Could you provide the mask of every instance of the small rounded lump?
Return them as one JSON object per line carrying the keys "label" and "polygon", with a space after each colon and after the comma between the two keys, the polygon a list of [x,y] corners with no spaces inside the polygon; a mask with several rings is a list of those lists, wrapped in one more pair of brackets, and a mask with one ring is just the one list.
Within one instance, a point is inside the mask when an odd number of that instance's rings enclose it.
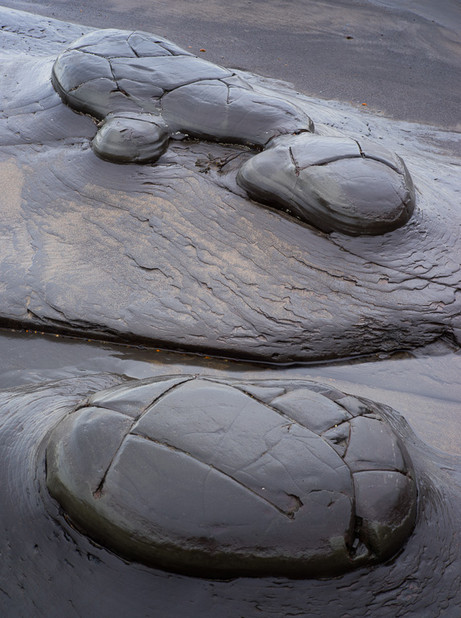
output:
{"label": "small rounded lump", "polygon": [[416,486],[412,466],[403,444],[379,411],[378,406],[307,380],[238,381],[189,376],[167,376],[98,392],[66,415],[53,432],[47,447],[47,487],[73,523],[83,532],[122,557],[159,568],[205,577],[260,576],[316,577],[332,575],[389,558],[399,550],[414,527],[416,507]]}
{"label": "small rounded lump", "polygon": [[92,145],[94,151],[100,158],[119,163],[154,163],[168,148],[169,136],[166,124],[161,117],[150,114],[137,113],[125,113],[121,112],[117,114],[108,114],[101,127],[94,137]]}

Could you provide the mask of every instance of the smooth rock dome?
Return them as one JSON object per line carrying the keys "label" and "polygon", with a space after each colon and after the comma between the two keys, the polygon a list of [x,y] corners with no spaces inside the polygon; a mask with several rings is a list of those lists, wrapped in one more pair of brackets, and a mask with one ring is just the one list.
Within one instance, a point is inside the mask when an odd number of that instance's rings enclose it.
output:
{"label": "smooth rock dome", "polygon": [[288,211],[302,220],[326,232],[338,232],[349,235],[374,235],[383,234],[402,226],[410,219],[415,207],[415,196],[413,184],[408,170],[400,157],[377,144],[367,140],[358,141],[345,137],[322,136],[303,133],[296,136],[275,138],[265,151],[248,160],[239,171],[237,180],[250,196],[256,200]]}
{"label": "smooth rock dome", "polygon": [[168,146],[169,136],[166,126],[161,117],[148,114],[121,112],[117,115],[109,114],[104,121],[102,126],[96,135],[92,143],[93,150],[101,158],[120,163],[153,163],[164,153]]}
{"label": "smooth rock dome", "polygon": [[411,531],[415,520],[416,488],[411,464],[399,439],[373,406],[318,384],[302,381],[232,382],[187,376],[172,376],[101,391],[66,416],[53,431],[47,450],[47,482],[49,490],[79,529],[123,557],[157,567],[208,577],[280,575],[298,577],[334,575],[362,565],[385,559],[395,554]]}

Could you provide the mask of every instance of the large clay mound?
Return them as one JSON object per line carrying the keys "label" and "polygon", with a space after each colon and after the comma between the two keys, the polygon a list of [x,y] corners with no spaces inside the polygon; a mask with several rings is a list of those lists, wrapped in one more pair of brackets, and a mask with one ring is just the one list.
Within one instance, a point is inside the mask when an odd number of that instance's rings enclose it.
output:
{"label": "large clay mound", "polygon": [[332,575],[387,559],[399,550],[414,526],[416,511],[416,487],[412,467],[403,445],[374,405],[307,381],[228,382],[221,380],[179,376],[134,383],[98,393],[65,417],[52,434],[47,453],[47,481],[49,490],[80,529],[129,559],[172,570],[215,578],[244,575],[271,575],[305,577]]}

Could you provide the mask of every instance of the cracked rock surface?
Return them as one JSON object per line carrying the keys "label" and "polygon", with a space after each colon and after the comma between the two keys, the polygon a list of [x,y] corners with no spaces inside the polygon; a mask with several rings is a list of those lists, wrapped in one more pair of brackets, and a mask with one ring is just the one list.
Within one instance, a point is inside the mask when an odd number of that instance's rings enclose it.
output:
{"label": "cracked rock surface", "polygon": [[154,566],[209,577],[241,575],[279,575],[301,577],[334,575],[357,567],[387,559],[399,550],[414,526],[416,513],[416,486],[412,467],[401,441],[372,404],[309,381],[280,381],[239,382],[189,376],[168,376],[98,392],[62,419],[52,434],[47,450],[47,482],[49,490],[78,528],[126,558]]}
{"label": "cracked rock surface", "polygon": [[311,119],[293,104],[280,98],[255,91],[250,83],[230,70],[196,57],[163,38],[143,32],[133,32],[108,29],[89,33],[74,42],[56,60],[53,66],[52,77],[53,83],[63,100],[74,109],[103,120],[109,113],[132,112],[156,113],[164,118],[171,134],[183,132],[192,137],[263,147],[273,137],[286,133],[313,130]]}
{"label": "cracked rock surface", "polygon": [[[196,57],[166,40],[143,32],[128,32],[111,29],[92,32],[77,40],[57,58],[53,66],[52,81],[64,102],[74,109],[105,121],[92,143],[97,156],[116,162],[155,162],[167,147],[167,132],[214,141],[242,144],[269,150],[247,162],[239,174],[238,182],[255,200],[284,208],[300,219],[327,232],[336,231],[346,234],[382,234],[405,224],[414,212],[415,198],[412,180],[402,160],[378,145],[371,144],[362,148],[357,141],[338,138],[308,138],[314,126],[309,116],[283,98],[256,92],[250,83],[233,72]],[[141,111],[147,124],[152,119],[154,128],[144,134],[138,117],[131,116]],[[159,115],[157,123],[151,113]],[[159,122],[164,130],[158,134]],[[283,142],[275,138],[285,135]]]}

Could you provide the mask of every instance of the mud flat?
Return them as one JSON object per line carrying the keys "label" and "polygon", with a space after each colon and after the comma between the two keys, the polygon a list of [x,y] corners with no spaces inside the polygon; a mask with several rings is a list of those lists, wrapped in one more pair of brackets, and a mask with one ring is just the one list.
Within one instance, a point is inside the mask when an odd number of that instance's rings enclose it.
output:
{"label": "mud flat", "polygon": [[[2,563],[1,606],[6,615],[135,615],[190,616],[325,615],[334,607],[344,614],[371,616],[442,614],[456,617],[459,607],[461,473],[459,420],[461,409],[459,337],[460,323],[460,261],[456,133],[366,114],[345,105],[296,94],[287,84],[240,72],[238,76],[263,93],[274,92],[300,107],[323,137],[371,138],[403,157],[416,185],[416,209],[408,224],[385,235],[352,237],[322,232],[290,215],[249,200],[235,178],[243,162],[253,155],[246,148],[194,140],[174,142],[154,166],[121,166],[99,159],[90,148],[97,127],[90,117],[78,115],[64,105],[49,81],[55,57],[87,28],[2,9],[4,65],[0,140],[3,222],[1,316],[3,330],[0,336],[0,433],[4,506],[0,514]],[[395,465],[416,482],[417,506],[399,543],[385,558],[341,575],[327,571],[287,573],[286,568],[238,571],[235,563],[212,580],[202,553],[199,566],[183,569],[169,559],[159,565],[150,555],[127,548],[122,534],[114,544],[55,490],[49,471],[70,421],[94,405],[118,418],[121,391],[124,415],[131,415],[132,392],[139,393],[139,379],[163,381],[163,376],[210,385],[229,396],[239,387],[269,427],[275,414],[298,414],[292,385],[302,386],[311,400],[321,399],[336,425],[358,423],[354,414],[369,416],[365,423],[384,423],[411,463],[381,463],[381,469]],[[274,484],[272,501],[295,521],[304,503],[294,492],[280,496]],[[309,431],[331,431],[332,426],[318,428],[315,415],[308,420]],[[358,464],[342,452],[353,475],[370,472],[352,469]],[[353,541],[347,549],[360,558],[363,547]],[[361,508],[357,487],[353,507]],[[218,466],[208,450],[208,465]],[[318,438],[298,428],[306,439]],[[341,450],[342,436],[332,441]],[[308,541],[317,548],[314,532]],[[81,489],[70,488],[79,499]]]}

